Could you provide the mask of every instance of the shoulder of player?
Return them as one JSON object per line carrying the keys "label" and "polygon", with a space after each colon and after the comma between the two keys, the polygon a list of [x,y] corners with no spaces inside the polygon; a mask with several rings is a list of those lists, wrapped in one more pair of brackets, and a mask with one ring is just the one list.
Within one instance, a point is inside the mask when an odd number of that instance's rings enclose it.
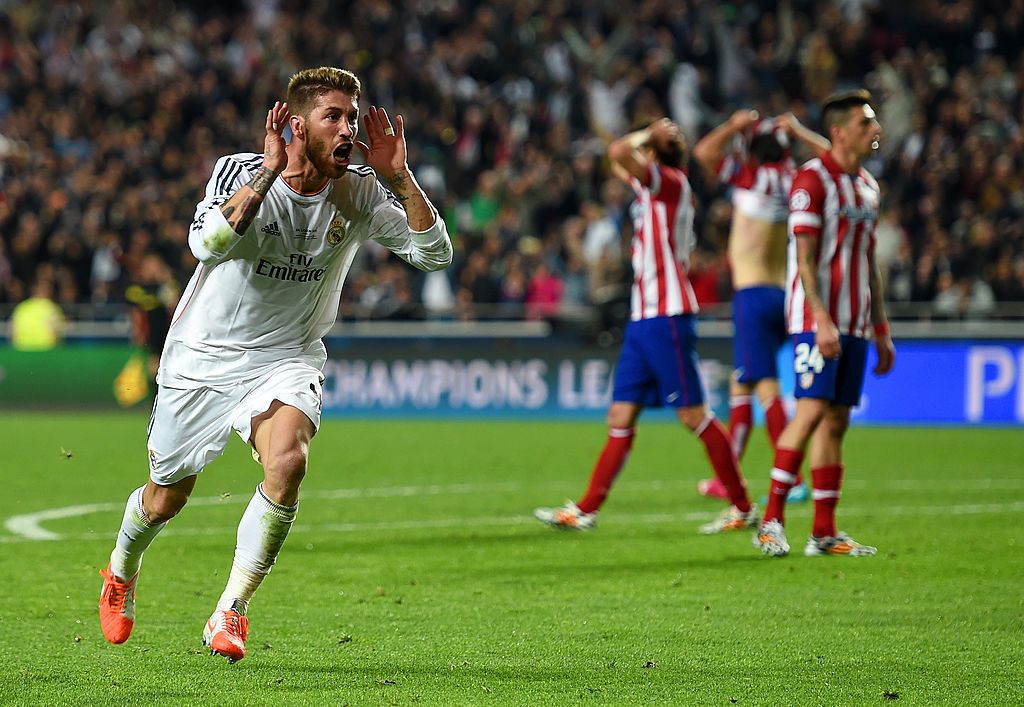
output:
{"label": "shoulder of player", "polygon": [[867,184],[871,188],[876,191],[880,190],[879,184],[873,175],[865,168],[861,167],[859,171],[859,175]]}
{"label": "shoulder of player", "polygon": [[375,171],[367,165],[358,164],[349,166],[345,174],[333,182],[334,187],[332,191],[336,196],[347,192],[353,195],[358,194],[368,194],[372,192],[379,180]]}
{"label": "shoulder of player", "polygon": [[217,162],[223,161],[230,164],[240,165],[250,171],[254,171],[261,166],[263,159],[263,155],[249,152],[242,152],[221,156]]}
{"label": "shoulder of player", "polygon": [[258,170],[262,163],[263,155],[254,153],[237,153],[222,156],[217,160],[213,177],[222,189],[226,189],[240,177],[244,180]]}
{"label": "shoulder of player", "polygon": [[822,171],[826,171],[825,165],[820,157],[813,157],[800,165],[797,169],[798,174],[808,171],[813,171],[820,174]]}
{"label": "shoulder of player", "polygon": [[368,165],[358,164],[349,164],[346,174],[342,179],[346,179],[351,178],[355,181],[360,183],[370,179],[370,183],[377,178],[376,172]]}
{"label": "shoulder of player", "polygon": [[793,185],[801,184],[805,186],[819,187],[824,188],[825,182],[830,178],[828,169],[819,157],[815,157],[802,164],[795,172],[793,178]]}

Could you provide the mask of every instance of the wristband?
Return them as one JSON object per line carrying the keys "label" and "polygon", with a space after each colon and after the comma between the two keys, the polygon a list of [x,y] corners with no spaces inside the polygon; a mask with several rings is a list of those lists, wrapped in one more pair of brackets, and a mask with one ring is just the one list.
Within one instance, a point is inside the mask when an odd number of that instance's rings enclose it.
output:
{"label": "wristband", "polygon": [[890,329],[888,321],[884,321],[879,323],[874,324],[873,329],[875,337],[878,338],[890,335]]}

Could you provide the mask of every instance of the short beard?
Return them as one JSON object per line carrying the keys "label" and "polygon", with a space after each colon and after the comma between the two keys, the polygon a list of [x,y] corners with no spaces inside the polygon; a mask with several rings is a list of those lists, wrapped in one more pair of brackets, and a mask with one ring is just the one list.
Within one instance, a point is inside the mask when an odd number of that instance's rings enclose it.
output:
{"label": "short beard", "polygon": [[320,174],[331,179],[337,179],[343,176],[347,170],[347,166],[339,166],[331,159],[334,153],[328,153],[329,157],[326,161],[321,155],[327,150],[327,145],[324,141],[318,140],[314,140],[307,143],[305,151],[305,156],[313,165]]}

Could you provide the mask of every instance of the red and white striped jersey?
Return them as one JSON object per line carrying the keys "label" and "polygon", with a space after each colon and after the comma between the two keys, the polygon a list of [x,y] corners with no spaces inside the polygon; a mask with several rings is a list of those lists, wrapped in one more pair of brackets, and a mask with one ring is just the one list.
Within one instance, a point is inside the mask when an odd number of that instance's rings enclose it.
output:
{"label": "red and white striped jersey", "polygon": [[646,184],[635,178],[629,180],[637,196],[632,244],[633,284],[631,298],[631,320],[698,312],[698,304],[687,276],[690,252],[695,242],[693,229],[694,215],[694,198],[685,171],[651,162]]}
{"label": "red and white striped jersey", "polygon": [[787,148],[783,159],[777,162],[759,164],[749,153],[749,144],[754,135],[776,131],[782,145],[789,146],[785,133],[776,129],[774,120],[769,119],[760,121],[744,134],[735,136],[734,144],[731,151],[723,157],[718,166],[718,177],[720,181],[733,186],[732,199],[734,209],[751,218],[770,223],[783,223],[787,220],[789,212],[787,203],[792,180],[797,167]]}
{"label": "red and white striped jersey", "polygon": [[863,167],[855,174],[848,174],[827,154],[804,163],[794,178],[790,198],[787,305],[787,315],[790,333],[811,332],[817,330],[798,273],[796,253],[796,236],[811,237],[818,239],[817,273],[821,299],[840,333],[868,338],[871,325],[870,265],[875,247],[875,230],[879,215],[880,191],[876,181]]}

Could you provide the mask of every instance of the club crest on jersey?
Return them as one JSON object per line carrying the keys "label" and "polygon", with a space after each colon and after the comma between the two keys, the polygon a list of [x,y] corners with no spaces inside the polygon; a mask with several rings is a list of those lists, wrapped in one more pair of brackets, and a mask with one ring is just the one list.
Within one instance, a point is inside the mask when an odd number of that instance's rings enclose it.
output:
{"label": "club crest on jersey", "polygon": [[798,189],[793,192],[790,198],[789,205],[791,211],[806,211],[810,205],[811,201],[809,193],[803,189]]}
{"label": "club crest on jersey", "polygon": [[327,243],[331,246],[336,246],[343,240],[345,233],[345,225],[341,218],[335,218],[331,223],[326,236]]}
{"label": "club crest on jersey", "polygon": [[815,375],[813,372],[806,372],[800,375],[800,384],[801,388],[805,389],[809,389],[813,383]]}

